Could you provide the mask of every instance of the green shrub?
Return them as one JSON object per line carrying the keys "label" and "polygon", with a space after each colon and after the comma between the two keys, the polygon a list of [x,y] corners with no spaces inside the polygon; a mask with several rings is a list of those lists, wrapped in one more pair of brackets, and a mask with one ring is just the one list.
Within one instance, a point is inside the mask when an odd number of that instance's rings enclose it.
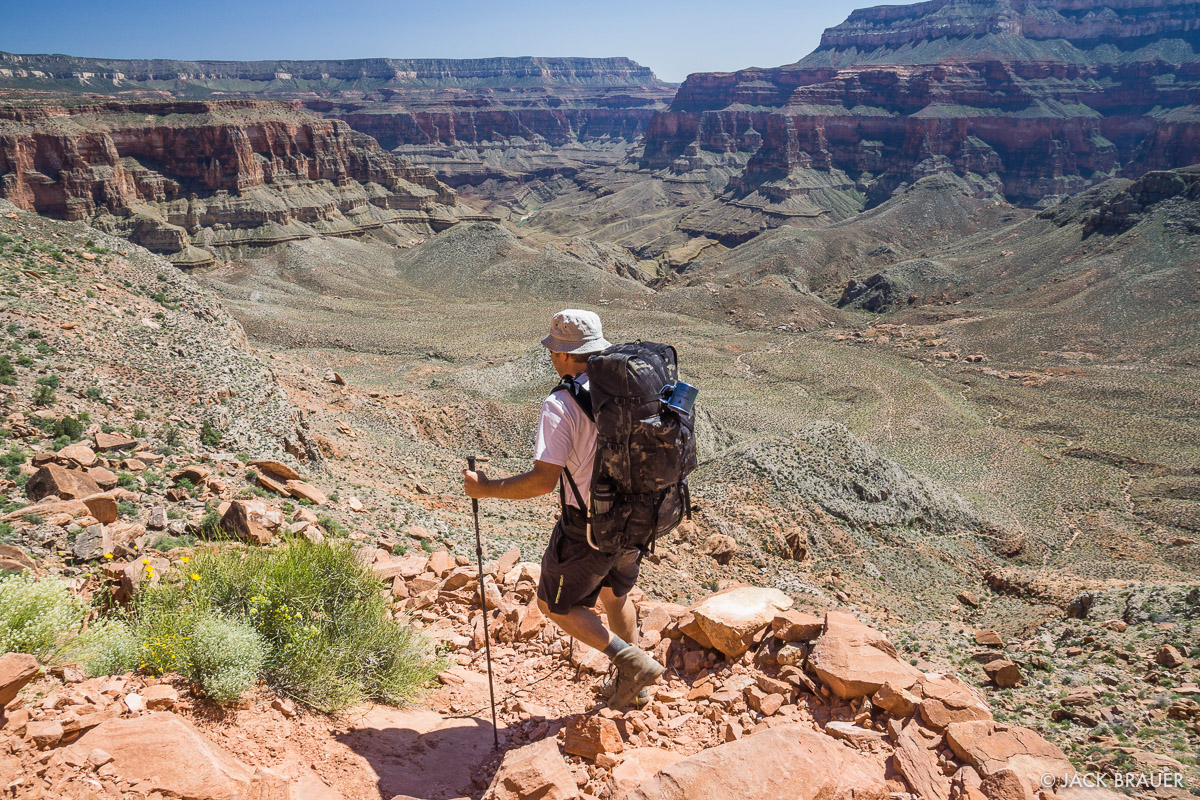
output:
{"label": "green shrub", "polygon": [[202,424],[200,435],[200,442],[205,446],[211,448],[219,448],[222,438],[220,431],[215,428],[208,420],[204,420]]}
{"label": "green shrub", "polygon": [[193,561],[195,593],[217,610],[252,623],[266,645],[264,678],[277,690],[328,712],[370,699],[394,703],[403,702],[441,668],[425,639],[391,618],[380,580],[357,562],[349,543],[312,543],[297,538],[276,549],[225,550],[199,554]]}
{"label": "green shrub", "polygon": [[84,420],[68,416],[53,421],[49,433],[56,438],[65,437],[72,441],[78,441],[83,437],[84,431]]}
{"label": "green shrub", "polygon": [[122,488],[131,490],[137,486],[137,479],[133,474],[125,472],[127,473],[121,473],[118,477],[118,486]]}
{"label": "green shrub", "polygon": [[103,393],[101,389],[93,386],[88,388],[85,392],[85,396],[89,399],[98,401],[103,399]]}
{"label": "green shrub", "polygon": [[189,660],[186,675],[200,686],[209,697],[221,703],[235,701],[254,684],[262,670],[265,656],[265,648],[259,635],[251,624],[217,616],[204,616],[197,620],[187,645]]}
{"label": "green shrub", "polygon": [[47,386],[52,389],[56,389],[60,387],[60,379],[58,375],[51,374],[38,378],[36,382],[38,386]]}
{"label": "green shrub", "polygon": [[33,403],[38,406],[46,406],[55,403],[57,399],[54,390],[50,386],[43,384],[39,384],[35,389],[32,398]]}
{"label": "green shrub", "polygon": [[66,583],[53,577],[35,581],[27,572],[0,578],[0,652],[15,652],[32,654],[44,663],[55,662],[60,656],[67,642],[77,633],[85,614],[84,604],[74,597]]}
{"label": "green shrub", "polygon": [[55,451],[60,450],[70,445],[72,441],[68,436],[57,436],[52,443],[52,447]]}
{"label": "green shrub", "polygon": [[8,523],[0,523],[0,544],[6,544],[15,540],[15,534],[12,525]]}
{"label": "green shrub", "polygon": [[7,385],[15,385],[15,369],[9,356],[5,354],[0,356],[0,384]]}
{"label": "green shrub", "polygon": [[91,626],[84,636],[85,640],[84,646],[80,648],[81,654],[80,662],[87,673],[92,676],[101,676],[136,671],[138,667],[139,643],[131,628],[124,621],[112,619],[99,621]]}

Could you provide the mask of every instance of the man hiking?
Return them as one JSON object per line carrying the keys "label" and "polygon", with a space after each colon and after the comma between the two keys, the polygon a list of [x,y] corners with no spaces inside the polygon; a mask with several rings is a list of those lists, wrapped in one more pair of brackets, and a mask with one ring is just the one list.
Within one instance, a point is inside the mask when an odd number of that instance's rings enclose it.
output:
{"label": "man hiking", "polygon": [[[610,554],[597,550],[588,542],[587,501],[590,495],[597,438],[597,426],[568,389],[560,385],[542,403],[532,470],[512,477],[491,480],[481,471],[464,470],[464,491],[471,498],[527,499],[550,493],[558,484],[562,493],[561,513],[542,559],[537,596],[540,610],[564,632],[610,657],[616,674],[600,687],[612,708],[642,707],[649,699],[649,689],[665,668],[637,645],[636,609],[627,596],[637,580],[643,549],[629,546]],[[599,316],[587,310],[566,309],[553,316],[549,334],[542,341],[559,376],[586,390],[588,357],[611,347],[603,335]],[[597,599],[603,604],[611,631],[592,609]]]}

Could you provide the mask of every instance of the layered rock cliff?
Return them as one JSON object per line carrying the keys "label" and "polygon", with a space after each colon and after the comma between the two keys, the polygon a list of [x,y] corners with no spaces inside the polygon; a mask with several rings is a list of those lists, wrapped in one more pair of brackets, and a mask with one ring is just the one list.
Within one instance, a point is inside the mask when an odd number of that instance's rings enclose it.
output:
{"label": "layered rock cliff", "polygon": [[675,86],[659,81],[649,69],[625,58],[366,59],[338,61],[200,62],[96,59],[69,56],[0,54],[0,90],[36,88],[56,93],[188,98],[236,97],[286,100],[327,117],[340,119],[416,163],[430,165],[440,179],[453,186],[476,185],[491,180],[520,182],[549,175],[570,175],[589,164],[619,161],[642,136],[655,112],[666,108]]}
{"label": "layered rock cliff", "polygon": [[280,104],[245,101],[193,102],[174,101],[0,108],[0,195],[21,208],[70,220],[85,220],[99,229],[119,233],[186,266],[303,238],[371,233],[392,241],[446,228],[471,213],[456,206],[455,194],[425,169],[408,165],[341,121],[317,118]]}
{"label": "layered rock cliff", "polygon": [[[669,110],[655,116],[647,133],[641,166],[668,176],[714,181],[723,204],[741,210],[745,236],[803,213],[834,220],[886,198],[899,187],[931,174],[951,172],[974,179],[981,195],[996,191],[1017,204],[1037,205],[1115,176],[1135,177],[1149,171],[1200,162],[1200,3],[1169,0],[934,0],[909,6],[888,6],[857,11],[843,24],[827,31],[818,50],[798,63],[780,68],[691,75],[679,90]],[[706,233],[702,219],[693,232]]]}

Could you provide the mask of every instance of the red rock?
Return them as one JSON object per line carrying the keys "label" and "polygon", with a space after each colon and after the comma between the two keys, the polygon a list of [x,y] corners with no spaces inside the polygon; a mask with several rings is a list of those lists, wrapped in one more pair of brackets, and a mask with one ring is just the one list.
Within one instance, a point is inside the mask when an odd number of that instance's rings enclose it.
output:
{"label": "red rock", "polygon": [[1171,669],[1184,665],[1186,662],[1179,650],[1171,645],[1162,645],[1156,653],[1155,660],[1157,664]]}
{"label": "red rock", "polygon": [[318,506],[325,505],[328,501],[327,496],[315,487],[310,484],[303,481],[295,480],[288,480],[285,485],[289,492],[294,498],[307,500]]}
{"label": "red rock", "polygon": [[1004,648],[1004,642],[999,633],[994,630],[989,629],[981,630],[975,632],[974,637],[976,644],[985,647],[1000,648]]}
{"label": "red rock", "polygon": [[498,559],[494,570],[494,574],[497,581],[503,581],[506,576],[520,561],[520,548],[513,547]]}
{"label": "red rock", "polygon": [[1013,770],[1009,769],[1002,769],[981,780],[980,791],[989,800],[1036,800],[1033,787],[1027,779]]}
{"label": "red rock", "polygon": [[906,717],[912,714],[920,701],[920,698],[907,690],[899,688],[890,683],[886,683],[871,697],[872,705],[883,710],[893,717]]}
{"label": "red rock", "polygon": [[789,724],[779,726],[709,749],[667,765],[627,796],[634,800],[833,800],[883,800],[890,795],[881,768],[852,749],[805,725]]}
{"label": "red rock", "polygon": [[482,800],[572,800],[579,795],[576,781],[564,762],[555,739],[550,737],[506,753],[487,791]]}
{"label": "red rock", "polygon": [[972,687],[954,676],[931,673],[924,675],[910,690],[921,698],[919,703],[922,720],[934,730],[943,731],[950,723],[980,720],[992,720],[992,714],[984,698]]}
{"label": "red rock", "polygon": [[667,766],[683,758],[684,754],[657,747],[643,747],[625,751],[622,760],[612,770],[612,778],[618,797],[637,788],[641,784]]}
{"label": "red rock", "polygon": [[103,467],[92,467],[86,470],[89,477],[93,479],[102,490],[107,491],[116,488],[119,482],[117,476],[109,470]]}
{"label": "red rock", "polygon": [[984,778],[1004,769],[1011,769],[1034,785],[1038,785],[1044,774],[1059,777],[1075,773],[1073,767],[1061,750],[1030,729],[987,721],[951,723],[945,733],[948,743],[958,758],[971,766]]}
{"label": "red rock", "polygon": [[615,722],[611,719],[591,716],[573,718],[566,726],[563,750],[568,754],[577,755],[594,761],[598,754],[613,754],[621,752],[624,748],[624,742]]}
{"label": "red rock", "polygon": [[270,491],[282,496],[287,497],[291,496],[286,484],[264,474],[256,473],[255,478],[258,485]]}
{"label": "red rock", "polygon": [[97,748],[111,756],[114,774],[129,783],[152,780],[156,789],[164,795],[202,800],[236,800],[250,795],[253,776],[249,769],[206,738],[187,721],[171,712],[154,712],[129,719],[112,719],[87,732],[71,747],[87,755]]}
{"label": "red rock", "polygon": [[31,477],[25,487],[26,495],[35,501],[51,495],[57,496],[61,500],[78,500],[101,492],[99,485],[84,472],[79,470],[69,470],[54,464],[47,464]]}
{"label": "red rock", "polygon": [[899,721],[892,720],[889,727],[895,747],[893,756],[897,770],[904,778],[914,795],[925,800],[949,800],[951,792],[951,782],[940,769],[934,747],[941,743],[942,737],[930,731],[925,731],[914,720],[902,727]]}
{"label": "red rock", "polygon": [[372,569],[379,578],[386,581],[398,577],[409,580],[421,575],[425,570],[427,561],[425,557],[416,554],[405,556],[401,558],[390,558],[386,561],[373,563]]}
{"label": "red rock", "polygon": [[443,548],[436,551],[429,557],[428,562],[427,569],[432,572],[439,578],[444,578],[455,569],[455,563],[453,558],[446,549]]}
{"label": "red rock", "polygon": [[1023,680],[1023,676],[1017,664],[1007,659],[997,659],[983,665],[984,671],[997,687],[1008,688],[1016,686]]}
{"label": "red rock", "polygon": [[[95,452],[85,444],[79,443],[70,445],[58,451],[56,455],[61,461],[70,462],[69,466],[75,466],[85,468],[91,467],[96,464],[99,459]],[[36,463],[35,466],[42,466]]]}
{"label": "red rock", "polygon": [[38,749],[47,749],[58,745],[64,735],[63,727],[59,721],[29,721],[26,727],[26,736]]}
{"label": "red rock", "polygon": [[254,514],[247,501],[239,500],[233,500],[221,519],[222,527],[233,536],[243,541],[254,544],[266,544],[273,538],[273,534],[263,523],[260,517]]}
{"label": "red rock", "polygon": [[277,481],[301,480],[302,476],[293,468],[287,464],[276,460],[265,459],[251,460],[248,465],[254,467],[271,476]]}
{"label": "red rock", "polygon": [[834,693],[847,700],[871,695],[887,682],[900,689],[910,688],[921,676],[920,670],[900,660],[896,650],[881,633],[863,624],[848,614],[832,611],[826,614],[824,631],[814,645],[809,657],[809,666]]}
{"label": "red rock", "polygon": [[36,565],[32,558],[21,549],[15,546],[9,545],[0,545],[0,561],[8,561],[13,562],[18,567],[11,571],[21,571],[27,569],[34,569]]}
{"label": "red rock", "polygon": [[963,604],[976,609],[979,605],[979,601],[978,596],[973,593],[965,591],[961,591],[957,596],[957,599]]}
{"label": "red rock", "polygon": [[39,674],[40,668],[36,660],[32,655],[17,653],[8,653],[0,657],[0,710],[12,701],[26,684]]}
{"label": "red rock", "polygon": [[817,638],[821,633],[823,628],[823,619],[817,616],[793,610],[789,610],[779,613],[772,621],[772,634],[778,639],[785,642],[791,642],[810,641]]}
{"label": "red rock", "polygon": [[90,514],[101,524],[109,524],[115,522],[119,519],[119,510],[117,501],[111,494],[102,493],[83,498],[83,501]]}
{"label": "red rock", "polygon": [[163,711],[170,710],[178,702],[179,696],[178,691],[168,684],[158,684],[144,688],[141,694],[147,708],[153,711]]}
{"label": "red rock", "polygon": [[211,470],[203,465],[193,464],[175,471],[170,474],[170,478],[173,483],[178,483],[184,479],[197,486],[202,486],[211,474]]}
{"label": "red rock", "polygon": [[774,715],[785,704],[786,699],[783,695],[765,692],[757,686],[750,686],[743,691],[748,707],[766,717]]}
{"label": "red rock", "polygon": [[124,434],[97,432],[94,436],[94,441],[95,449],[99,451],[121,450],[134,448],[139,444],[138,440]]}
{"label": "red rock", "polygon": [[736,660],[749,649],[755,635],[765,629],[779,612],[791,606],[793,601],[781,591],[771,588],[749,586],[733,588],[706,598],[691,609],[697,625],[714,647],[719,650],[731,661]]}

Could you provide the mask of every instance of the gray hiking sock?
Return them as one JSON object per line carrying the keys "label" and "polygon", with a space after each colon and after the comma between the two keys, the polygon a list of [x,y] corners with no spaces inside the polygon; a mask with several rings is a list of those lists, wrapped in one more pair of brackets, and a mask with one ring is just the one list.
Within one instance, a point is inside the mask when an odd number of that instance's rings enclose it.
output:
{"label": "gray hiking sock", "polygon": [[619,637],[613,634],[613,638],[603,650],[604,654],[611,660],[621,651],[630,646],[630,645]]}

